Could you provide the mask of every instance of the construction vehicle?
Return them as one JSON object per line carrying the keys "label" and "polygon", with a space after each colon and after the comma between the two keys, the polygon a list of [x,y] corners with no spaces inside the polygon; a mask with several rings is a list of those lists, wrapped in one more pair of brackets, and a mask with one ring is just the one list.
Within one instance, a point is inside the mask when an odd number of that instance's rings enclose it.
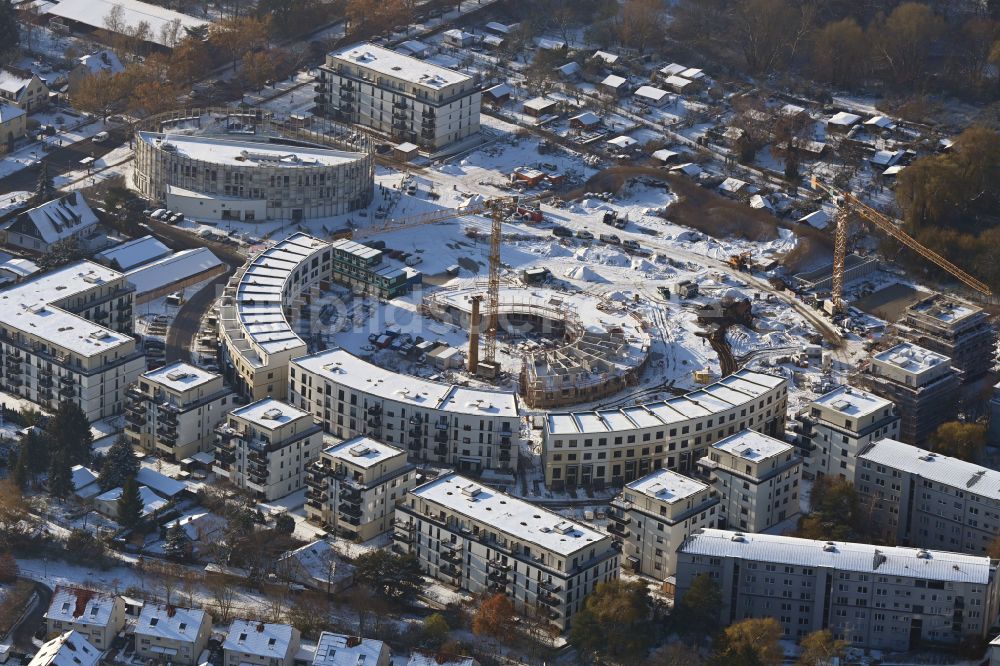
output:
{"label": "construction vehicle", "polygon": [[842,314],[845,310],[843,299],[843,293],[849,217],[852,213],[953,276],[968,287],[987,296],[993,295],[990,287],[929,248],[925,247],[902,230],[902,223],[878,211],[861,201],[852,193],[840,190],[824,183],[814,176],[810,179],[812,187],[831,196],[837,205],[831,297],[832,314]]}
{"label": "construction vehicle", "polygon": [[746,251],[741,253],[732,255],[727,259],[726,263],[735,269],[744,272],[749,272],[752,264],[752,255],[750,251]]}

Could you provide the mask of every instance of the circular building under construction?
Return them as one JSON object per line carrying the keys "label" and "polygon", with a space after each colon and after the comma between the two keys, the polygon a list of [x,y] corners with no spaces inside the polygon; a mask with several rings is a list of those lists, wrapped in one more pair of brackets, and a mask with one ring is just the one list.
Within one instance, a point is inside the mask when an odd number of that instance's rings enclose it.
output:
{"label": "circular building under construction", "polygon": [[369,205],[374,193],[374,152],[369,136],[348,126],[317,118],[278,121],[267,111],[217,108],[170,112],[149,118],[136,129],[133,187],[149,200],[197,220],[226,220],[259,221],[276,219],[296,221],[340,215]]}

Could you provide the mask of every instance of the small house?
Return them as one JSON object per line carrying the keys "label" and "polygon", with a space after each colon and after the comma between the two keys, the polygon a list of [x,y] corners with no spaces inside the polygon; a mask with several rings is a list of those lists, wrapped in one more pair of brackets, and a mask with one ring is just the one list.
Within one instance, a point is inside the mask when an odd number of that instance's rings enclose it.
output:
{"label": "small house", "polygon": [[591,59],[600,60],[605,65],[611,67],[615,66],[619,61],[619,56],[615,54],[609,53],[604,51],[598,50],[591,57]]}
{"label": "small house", "polygon": [[474,35],[463,30],[459,29],[450,29],[443,32],[443,39],[446,44],[453,47],[462,48],[469,46],[474,43],[475,39]]}
{"label": "small house", "polygon": [[572,61],[556,68],[556,72],[559,77],[564,80],[570,81],[578,79],[582,70],[582,69],[578,62]]}
{"label": "small house", "polygon": [[112,51],[105,49],[76,58],[76,63],[67,75],[68,83],[68,88],[71,94],[77,89],[81,82],[90,76],[100,74],[114,75],[123,72],[125,68],[116,54]]}
{"label": "small house", "polygon": [[486,32],[506,38],[513,31],[516,26],[514,25],[509,25],[497,22],[488,22],[483,28]]}
{"label": "small house", "polygon": [[660,149],[652,153],[651,157],[658,162],[663,165],[676,163],[680,155],[678,152],[666,149]]}
{"label": "small house", "polygon": [[592,130],[598,127],[602,123],[600,116],[590,111],[586,111],[570,118],[569,122],[571,129],[584,130]]}
{"label": "small house", "polygon": [[379,640],[346,635],[324,631],[319,636],[311,666],[390,666],[391,660],[391,651],[385,643]]}
{"label": "small house", "polygon": [[299,631],[290,625],[246,620],[234,620],[230,626],[223,646],[224,666],[292,666],[301,644]]}
{"label": "small house", "polygon": [[669,92],[652,86],[642,86],[634,92],[633,98],[636,102],[647,106],[658,107],[665,105],[669,98]]}
{"label": "small house", "polygon": [[832,133],[845,134],[855,125],[861,120],[861,117],[855,114],[847,112],[838,112],[827,120],[827,131]]}
{"label": "small house", "polygon": [[409,142],[404,142],[397,145],[393,148],[393,159],[405,163],[409,162],[418,157],[419,157],[419,146]]}
{"label": "small house", "polygon": [[483,93],[483,99],[495,106],[502,106],[511,100],[513,89],[506,83],[501,83],[485,90]]}
{"label": "small house", "polygon": [[12,69],[0,69],[0,101],[4,101],[17,107],[30,114],[47,106],[49,101],[50,90],[43,80],[35,74],[31,72]]}
{"label": "small house", "polygon": [[658,73],[661,79],[665,79],[671,76],[676,76],[688,69],[686,66],[676,63],[671,63],[658,70]]}
{"label": "small house", "polygon": [[617,75],[609,75],[598,84],[598,89],[602,92],[617,97],[623,96],[627,90],[627,79]]}
{"label": "small house", "polygon": [[523,111],[526,115],[537,118],[557,112],[559,101],[542,97],[537,97],[523,102]]}
{"label": "small house", "polygon": [[722,194],[736,199],[746,193],[749,185],[746,181],[743,181],[734,177],[728,177],[719,186],[719,190]]}
{"label": "small house", "polygon": [[397,51],[415,58],[422,59],[427,58],[431,53],[431,47],[426,43],[416,40],[408,40],[399,44],[396,48]]}
{"label": "small house", "polygon": [[25,111],[19,107],[12,104],[4,103],[0,102],[0,153],[11,152],[14,148],[15,142],[23,138],[26,132],[27,122],[27,115]]}
{"label": "small house", "polygon": [[181,666],[194,666],[198,663],[211,635],[212,623],[210,615],[202,609],[188,608],[148,603],[143,607],[134,629],[135,643],[135,654],[137,658],[160,663],[168,662]]}
{"label": "small house", "polygon": [[539,37],[534,40],[535,45],[541,50],[556,51],[566,51],[567,45],[565,41],[557,39],[543,37]]}
{"label": "small house", "polygon": [[622,135],[606,141],[608,151],[617,154],[625,154],[631,152],[639,142],[635,139],[626,135]]}
{"label": "small house", "polygon": [[57,199],[46,202],[19,215],[3,225],[0,235],[7,244],[38,253],[44,253],[56,242],[72,237],[82,240],[90,237],[97,233],[98,218],[89,206],[82,194],[70,192]]}

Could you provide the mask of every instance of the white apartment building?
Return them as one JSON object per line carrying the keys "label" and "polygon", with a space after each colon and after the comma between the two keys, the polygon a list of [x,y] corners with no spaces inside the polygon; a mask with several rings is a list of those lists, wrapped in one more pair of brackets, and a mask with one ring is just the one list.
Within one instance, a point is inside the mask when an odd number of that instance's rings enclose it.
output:
{"label": "white apartment building", "polygon": [[936,548],[985,556],[989,544],[1000,534],[1000,472],[954,458],[931,452],[890,439],[883,439],[869,445],[858,457],[855,484],[862,509],[870,526],[887,542],[926,548]]}
{"label": "white apartment building", "polygon": [[229,627],[226,639],[223,644],[224,662],[225,666],[240,666],[244,664],[259,666],[293,666],[296,655],[300,647],[300,631],[289,625],[245,620],[234,620]]}
{"label": "white apartment building", "polygon": [[319,637],[311,666],[390,666],[391,658],[391,651],[385,643],[379,640],[333,633],[324,631]]}
{"label": "white apartment building", "polygon": [[171,460],[179,462],[197,453],[211,450],[216,438],[215,429],[235,404],[233,391],[224,386],[222,376],[183,362],[174,363],[142,374],[136,384],[128,389],[125,416],[125,437],[131,444],[149,452],[155,452]]}
{"label": "white apartment building", "polygon": [[861,389],[848,386],[841,386],[811,402],[798,418],[802,439],[800,448],[807,452],[804,462],[804,471],[816,476],[824,475],[853,480],[855,459],[859,452],[872,442],[884,438],[895,438],[899,436],[900,417],[892,402]]}
{"label": "white apartment building", "polygon": [[84,636],[75,631],[69,630],[44,643],[28,663],[28,666],[97,666],[101,662],[102,652],[89,643]]}
{"label": "white apartment building", "polygon": [[332,349],[293,360],[289,371],[289,401],[312,414],[327,431],[342,439],[364,435],[406,450],[411,458],[454,466],[460,470],[509,469],[515,467],[521,424],[518,400],[515,393],[446,384],[393,372],[372,364],[341,349]]}
{"label": "white apartment building", "polygon": [[721,500],[719,526],[756,532],[761,532],[800,513],[799,488],[802,472],[802,461],[789,444],[754,431],[745,430],[712,445],[707,456],[698,462],[707,472]]}
{"label": "white apartment building", "polygon": [[275,500],[303,488],[307,466],[318,459],[322,443],[322,428],[313,421],[311,415],[276,399],[266,398],[231,411],[225,423],[217,428],[215,472],[229,479],[236,487],[250,491],[261,500]]}
{"label": "white apartment building", "polygon": [[627,484],[623,491],[611,504],[609,530],[613,536],[623,541],[623,565],[635,572],[663,580],[674,574],[676,567],[676,551],[688,536],[702,528],[716,526],[720,502],[713,488],[705,483],[666,469],[660,469],[636,481]]}
{"label": "white apartment building", "polygon": [[282,400],[286,399],[289,360],[308,353],[307,344],[295,331],[288,317],[296,317],[300,305],[307,304],[329,286],[333,269],[332,250],[329,243],[303,233],[295,233],[249,259],[230,279],[220,300],[218,328],[227,379],[238,392],[254,400],[270,397]]}
{"label": "white apartment building", "polygon": [[784,378],[743,369],[711,385],[706,386],[684,396],[621,408],[567,413],[549,413],[546,420],[543,443],[543,460],[546,486],[555,489],[578,486],[622,486],[662,467],[683,473],[691,471],[713,443],[747,428],[775,436],[784,431],[787,406],[787,383]]}
{"label": "white apartment building", "polygon": [[957,644],[969,636],[985,638],[1000,605],[1000,587],[997,583],[997,563],[989,558],[939,551],[853,543],[817,541],[781,536],[708,529],[690,537],[678,551],[677,600],[682,600],[697,575],[708,575],[721,587],[720,623],[725,626],[746,618],[774,617],[781,623],[786,639],[797,640],[815,630],[825,629],[856,647],[890,651],[909,651],[924,645]]}
{"label": "white apartment building", "polygon": [[74,401],[92,421],[120,413],[124,406],[126,389],[146,367],[144,357],[131,334],[134,289],[122,273],[89,261],[81,261],[49,272],[0,292],[0,343],[3,365],[0,386],[5,391],[51,409],[64,400]]}
{"label": "white apartment building", "polygon": [[425,574],[473,594],[506,593],[520,614],[542,618],[561,630],[569,629],[573,615],[581,609],[585,598],[599,583],[619,578],[619,552],[611,537],[587,526],[573,522],[553,512],[481,485],[457,474],[447,474],[410,491],[396,510],[395,550],[416,555]]}
{"label": "white apartment building", "polygon": [[328,54],[315,86],[316,100],[330,116],[338,120],[361,125],[397,141],[417,144],[433,152],[478,133],[480,126],[481,89],[473,77],[369,43],[361,43]]}
{"label": "white apartment building", "polygon": [[159,663],[170,663],[185,666],[194,666],[199,663],[200,655],[205,648],[210,637],[212,628],[212,618],[205,610],[155,604],[147,602],[142,609],[134,629],[135,643],[135,653],[138,658]]}
{"label": "white apartment building", "polygon": [[89,643],[100,651],[110,648],[116,636],[125,627],[125,604],[121,597],[108,593],[85,589],[58,586],[54,591],[47,611],[45,615],[47,633],[62,633],[72,630],[85,637]]}
{"label": "white apartment building", "polygon": [[341,538],[366,541],[391,529],[395,513],[395,506],[416,483],[415,465],[408,463],[406,452],[363,435],[323,449],[318,461],[309,466],[305,481],[308,488],[305,507],[307,519],[324,526]]}

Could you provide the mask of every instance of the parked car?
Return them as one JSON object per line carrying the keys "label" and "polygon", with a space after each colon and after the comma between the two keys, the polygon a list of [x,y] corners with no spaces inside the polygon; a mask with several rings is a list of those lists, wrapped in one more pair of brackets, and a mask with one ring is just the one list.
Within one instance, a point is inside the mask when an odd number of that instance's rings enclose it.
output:
{"label": "parked car", "polygon": [[636,241],[631,239],[627,239],[622,242],[622,247],[628,250],[633,250],[637,251],[641,249],[640,244]]}
{"label": "parked car", "polygon": [[102,131],[93,136],[93,143],[100,144],[106,142],[110,139],[110,134],[106,131]]}
{"label": "parked car", "polygon": [[161,208],[157,209],[151,213],[150,218],[158,221],[163,220],[164,217],[169,214],[168,210]]}
{"label": "parked car", "polygon": [[558,237],[572,237],[573,233],[571,229],[563,226],[557,226],[552,229],[552,234]]}
{"label": "parked car", "polygon": [[599,238],[601,242],[612,244],[621,244],[621,241],[617,235],[611,234],[600,234]]}

